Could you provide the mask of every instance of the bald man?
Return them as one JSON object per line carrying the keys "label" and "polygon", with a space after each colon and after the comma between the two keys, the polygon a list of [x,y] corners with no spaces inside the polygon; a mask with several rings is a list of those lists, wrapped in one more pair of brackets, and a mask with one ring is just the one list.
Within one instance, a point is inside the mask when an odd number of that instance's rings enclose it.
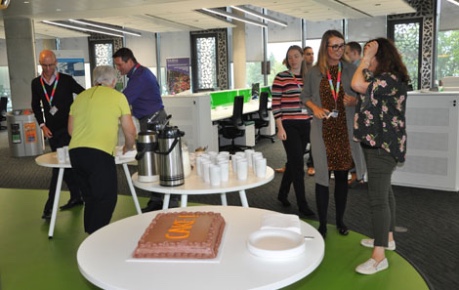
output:
{"label": "bald man", "polygon": [[[68,146],[70,141],[70,136],[67,129],[70,107],[72,105],[74,98],[73,94],[79,94],[85,89],[75,81],[72,76],[65,74],[56,72],[57,60],[55,54],[50,50],[42,50],[39,56],[39,62],[42,68],[42,74],[38,77],[32,80],[31,86],[32,98],[31,104],[36,119],[42,131],[45,138],[47,138],[52,151],[56,151],[57,148]],[[76,182],[71,169],[66,169],[64,175],[64,180],[70,192],[70,199],[67,204],[61,206],[61,210],[69,209],[76,206],[83,204],[79,187]],[[54,167],[49,189],[48,199],[45,205],[42,218],[50,220],[58,174],[58,169]]]}

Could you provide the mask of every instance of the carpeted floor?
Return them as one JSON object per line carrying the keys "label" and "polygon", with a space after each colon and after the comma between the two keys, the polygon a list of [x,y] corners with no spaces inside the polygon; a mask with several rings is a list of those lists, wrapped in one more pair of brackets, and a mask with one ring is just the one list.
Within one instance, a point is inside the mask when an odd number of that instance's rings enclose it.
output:
{"label": "carpeted floor", "polygon": [[[446,289],[459,289],[459,245],[457,241],[459,237],[459,194],[455,192],[447,192],[394,186],[397,205],[397,252],[411,262],[425,278],[431,289],[441,290]],[[0,188],[47,189],[50,177],[50,169],[41,167],[35,164],[34,157],[14,158],[10,156],[6,131],[1,131],[0,136]],[[365,184],[350,189],[345,221],[350,229],[368,236],[372,236],[369,206],[367,198]],[[247,195],[250,206],[272,210],[285,213],[298,213],[292,188],[290,199],[293,205],[289,208],[283,208],[277,200],[277,191],[282,175],[277,173],[275,179],[270,183],[261,187],[247,191]],[[254,149],[262,152],[268,159],[268,165],[274,168],[282,166],[285,161],[285,155],[281,142],[272,143],[268,140],[261,140]],[[312,209],[315,210],[314,185],[313,177],[305,176],[307,197]],[[219,204],[220,200],[217,195],[209,196],[189,196],[189,202],[212,204]],[[119,194],[130,194],[120,166],[119,169]],[[228,205],[241,205],[237,195],[228,195]],[[331,198],[329,213],[329,223],[334,224],[334,209],[333,198]],[[148,193],[137,190],[139,196],[148,196]],[[130,166],[131,172],[136,172],[136,166]],[[42,212],[36,212],[38,219]]]}

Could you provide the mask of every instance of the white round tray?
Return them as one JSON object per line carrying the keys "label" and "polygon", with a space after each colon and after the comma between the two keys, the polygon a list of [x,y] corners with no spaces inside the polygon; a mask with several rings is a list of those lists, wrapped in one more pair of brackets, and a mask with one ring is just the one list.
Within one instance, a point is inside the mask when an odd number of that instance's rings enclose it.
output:
{"label": "white round tray", "polygon": [[249,252],[256,256],[273,259],[283,259],[297,256],[303,253],[305,249],[305,240],[303,236],[295,232],[281,229],[266,229],[254,232],[250,235],[247,241],[247,245]]}

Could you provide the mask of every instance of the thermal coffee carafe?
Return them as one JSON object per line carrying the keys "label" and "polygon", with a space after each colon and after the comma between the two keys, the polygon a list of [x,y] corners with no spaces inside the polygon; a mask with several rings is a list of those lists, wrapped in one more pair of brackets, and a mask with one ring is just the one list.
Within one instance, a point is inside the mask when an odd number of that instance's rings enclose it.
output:
{"label": "thermal coffee carafe", "polygon": [[184,171],[182,153],[181,139],[184,135],[184,132],[180,131],[177,127],[165,126],[162,130],[158,132],[158,144],[156,153],[159,157],[159,177],[161,186],[170,186],[168,187],[178,186],[184,184]]}
{"label": "thermal coffee carafe", "polygon": [[158,144],[157,141],[157,132],[149,130],[145,132],[139,132],[137,139],[137,145],[136,143],[137,151],[136,159],[138,162],[138,180],[141,182],[153,182],[158,180],[159,176],[159,158],[155,152],[157,149]]}

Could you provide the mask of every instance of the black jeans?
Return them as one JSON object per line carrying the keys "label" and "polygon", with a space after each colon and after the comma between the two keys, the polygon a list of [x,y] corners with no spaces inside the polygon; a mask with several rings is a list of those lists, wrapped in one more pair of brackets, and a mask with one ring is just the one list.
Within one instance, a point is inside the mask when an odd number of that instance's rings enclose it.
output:
{"label": "black jeans", "polygon": [[[48,141],[52,151],[55,152],[57,148],[68,146],[71,138],[66,128],[52,132],[54,137],[48,139]],[[81,199],[80,189],[77,183],[72,169],[65,169],[63,179],[67,186],[70,192],[70,199],[75,200]],[[58,177],[59,168],[53,168],[52,175],[49,187],[48,199],[45,204],[44,211],[51,211],[53,204]]]}
{"label": "black jeans", "polygon": [[113,156],[100,150],[89,148],[76,148],[69,151],[72,166],[82,191],[85,203],[84,220],[84,227],[86,232],[90,234],[109,223],[116,205],[117,199],[117,174],[115,160]]}
{"label": "black jeans", "polygon": [[397,163],[394,157],[389,154],[388,152],[381,148],[373,149],[362,147],[367,166],[368,182],[368,193],[370,204],[373,228],[374,236],[375,239],[374,246],[388,247],[388,234],[391,230],[393,232],[395,228],[395,207],[396,205],[391,183],[391,177]]}
{"label": "black jeans", "polygon": [[287,198],[292,182],[295,191],[298,207],[300,211],[304,209],[308,206],[306,199],[305,190],[304,177],[305,173],[304,168],[304,154],[306,146],[309,142],[310,130],[310,120],[296,120],[294,121],[284,121],[283,126],[287,135],[287,139],[283,141],[283,144],[287,157],[286,169],[283,175],[279,191],[279,197],[285,199]]}

